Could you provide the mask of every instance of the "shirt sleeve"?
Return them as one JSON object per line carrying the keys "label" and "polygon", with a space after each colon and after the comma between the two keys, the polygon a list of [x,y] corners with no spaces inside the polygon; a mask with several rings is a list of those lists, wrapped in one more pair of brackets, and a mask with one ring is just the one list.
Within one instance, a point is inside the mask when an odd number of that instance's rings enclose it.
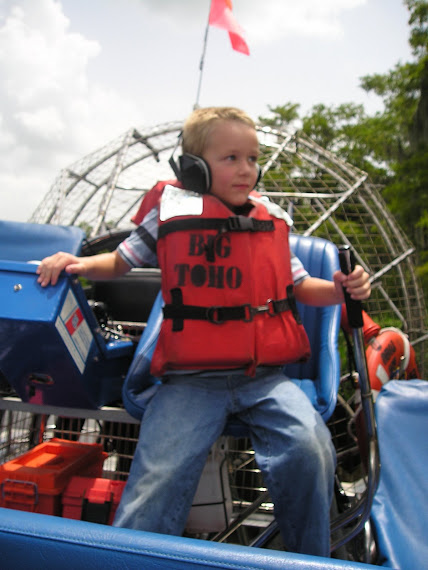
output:
{"label": "shirt sleeve", "polygon": [[139,226],[118,246],[117,250],[122,259],[131,267],[158,267],[158,261],[157,257],[156,246],[158,235],[158,206],[154,206],[145,216]]}
{"label": "shirt sleeve", "polygon": [[291,251],[291,266],[293,281],[295,286],[299,284],[304,280],[310,276],[308,272],[307,272],[299,258]]}

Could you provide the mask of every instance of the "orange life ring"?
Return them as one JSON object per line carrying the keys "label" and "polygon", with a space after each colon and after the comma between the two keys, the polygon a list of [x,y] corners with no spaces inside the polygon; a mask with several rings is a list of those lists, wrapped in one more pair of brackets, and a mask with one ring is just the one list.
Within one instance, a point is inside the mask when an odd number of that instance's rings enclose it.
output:
{"label": "orange life ring", "polygon": [[371,338],[366,349],[366,357],[369,377],[372,390],[377,394],[384,384],[391,379],[398,379],[407,380],[411,378],[418,378],[419,374],[416,363],[415,352],[409,341],[407,336],[400,330],[394,327],[389,327],[380,330],[377,336]]}
{"label": "orange life ring", "polygon": [[[369,379],[375,397],[384,384],[391,379],[401,379],[406,380],[420,377],[416,362],[415,352],[409,341],[407,336],[400,329],[393,327],[382,328],[369,317],[367,313],[363,310],[363,334],[366,345],[366,356]],[[344,330],[349,332],[350,330],[347,318],[346,307],[343,304],[341,325]]]}

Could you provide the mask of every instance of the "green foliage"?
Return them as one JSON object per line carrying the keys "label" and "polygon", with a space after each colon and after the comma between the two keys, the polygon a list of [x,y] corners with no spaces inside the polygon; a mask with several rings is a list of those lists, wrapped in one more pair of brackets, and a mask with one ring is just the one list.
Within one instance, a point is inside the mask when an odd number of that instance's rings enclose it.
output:
{"label": "green foliage", "polygon": [[299,104],[289,103],[284,104],[286,105],[272,107],[268,105],[268,108],[271,114],[269,117],[259,117],[259,121],[268,126],[272,128],[280,129],[284,129],[289,126],[299,118],[299,114],[298,110],[300,106]]}
{"label": "green foliage", "polygon": [[427,54],[428,44],[428,3],[423,0],[405,0],[405,4],[410,12],[409,23],[411,27],[409,43],[413,49],[414,56],[421,57]]}
{"label": "green foliage", "polygon": [[385,189],[384,195],[392,212],[396,215],[402,225],[409,229],[412,239],[419,248],[424,248],[428,246],[425,236],[428,236],[428,145],[415,151],[400,161],[396,162],[393,167],[395,173],[389,184]]}
{"label": "green foliage", "polygon": [[87,237],[91,235],[92,229],[93,229],[91,225],[86,222],[80,222],[78,225],[85,233]]}

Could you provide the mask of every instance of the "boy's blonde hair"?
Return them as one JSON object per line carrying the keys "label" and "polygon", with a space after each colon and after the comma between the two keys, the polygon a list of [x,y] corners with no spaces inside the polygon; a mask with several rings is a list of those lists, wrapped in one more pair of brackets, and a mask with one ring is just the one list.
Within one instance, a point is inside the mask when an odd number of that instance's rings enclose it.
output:
{"label": "boy's blonde hair", "polygon": [[208,107],[195,109],[185,122],[182,135],[182,152],[192,154],[198,156],[202,156],[209,135],[213,126],[219,121],[239,121],[255,129],[256,126],[253,120],[243,111],[234,107]]}

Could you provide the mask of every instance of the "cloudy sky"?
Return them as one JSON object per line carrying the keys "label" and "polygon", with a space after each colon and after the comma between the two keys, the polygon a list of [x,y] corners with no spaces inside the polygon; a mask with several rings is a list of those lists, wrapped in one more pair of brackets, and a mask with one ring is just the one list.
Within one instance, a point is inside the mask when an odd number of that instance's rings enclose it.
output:
{"label": "cloudy sky", "polygon": [[[61,169],[116,138],[132,126],[151,126],[171,120],[182,120],[189,114],[196,100],[204,35],[208,18],[210,0],[0,0],[0,219],[26,221],[48,190]],[[380,102],[359,88],[359,78],[364,75],[387,72],[397,64],[412,59],[408,43],[408,14],[401,0],[233,0],[234,16],[244,30],[251,54],[246,56],[232,50],[226,31],[210,27],[199,104],[204,105],[234,105],[242,107],[255,118],[268,114],[268,105],[281,105],[288,102],[299,103],[303,113],[316,104],[363,103],[370,114],[380,109]]]}

